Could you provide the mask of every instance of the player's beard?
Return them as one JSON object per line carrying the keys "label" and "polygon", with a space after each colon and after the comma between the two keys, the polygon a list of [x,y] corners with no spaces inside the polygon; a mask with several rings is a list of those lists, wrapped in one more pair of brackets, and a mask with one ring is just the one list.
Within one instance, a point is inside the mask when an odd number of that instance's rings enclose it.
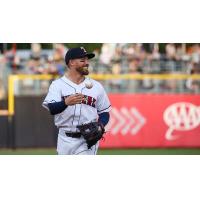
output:
{"label": "player's beard", "polygon": [[88,65],[87,66],[76,68],[76,71],[80,73],[82,75],[88,75],[89,74]]}

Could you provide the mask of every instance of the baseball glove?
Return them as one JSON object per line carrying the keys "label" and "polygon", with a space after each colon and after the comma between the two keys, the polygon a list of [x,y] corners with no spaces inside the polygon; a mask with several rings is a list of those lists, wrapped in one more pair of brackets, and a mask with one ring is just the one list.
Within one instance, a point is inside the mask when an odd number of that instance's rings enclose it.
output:
{"label": "baseball glove", "polygon": [[103,135],[105,132],[104,126],[99,122],[91,122],[91,123],[80,125],[76,127],[80,130],[80,131],[86,141],[88,148],[89,149],[94,145],[102,138],[103,138]]}

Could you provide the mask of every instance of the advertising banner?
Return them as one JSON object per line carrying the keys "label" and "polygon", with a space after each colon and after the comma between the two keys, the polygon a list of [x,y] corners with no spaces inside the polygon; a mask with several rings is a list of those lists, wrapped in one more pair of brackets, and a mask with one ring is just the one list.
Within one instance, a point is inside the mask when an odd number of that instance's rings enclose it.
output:
{"label": "advertising banner", "polygon": [[107,132],[105,136],[105,140],[102,140],[100,144],[101,147],[109,148],[114,147],[118,148],[151,147],[200,147],[200,95],[180,94],[110,94],[109,97],[112,105],[111,116],[109,123],[106,127]]}

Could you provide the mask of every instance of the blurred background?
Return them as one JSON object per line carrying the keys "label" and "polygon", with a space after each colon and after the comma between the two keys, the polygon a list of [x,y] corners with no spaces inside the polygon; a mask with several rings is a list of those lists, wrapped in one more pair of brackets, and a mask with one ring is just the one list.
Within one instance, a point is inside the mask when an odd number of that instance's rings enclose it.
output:
{"label": "blurred background", "polygon": [[112,104],[111,119],[107,127],[106,140],[101,142],[99,154],[200,154],[200,44],[178,43],[83,43],[66,43],[62,44],[52,43],[0,43],[0,154],[56,154],[55,146],[56,148],[57,131],[54,125],[52,116],[42,108],[41,104],[48,91],[48,87],[53,80],[64,74],[66,70],[66,66],[64,62],[64,56],[68,48],[84,46],[86,50],[94,52],[96,56],[90,63],[90,76],[95,79],[101,82],[108,94]]}

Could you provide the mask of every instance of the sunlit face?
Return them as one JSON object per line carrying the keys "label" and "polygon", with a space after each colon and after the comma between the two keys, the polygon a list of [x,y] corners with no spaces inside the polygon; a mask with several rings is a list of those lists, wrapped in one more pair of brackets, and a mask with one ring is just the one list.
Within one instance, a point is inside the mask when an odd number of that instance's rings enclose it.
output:
{"label": "sunlit face", "polygon": [[88,69],[89,65],[88,58],[86,57],[82,58],[80,58],[71,60],[71,64],[72,68],[74,68],[76,71],[82,75],[87,75],[89,74],[89,70]]}

